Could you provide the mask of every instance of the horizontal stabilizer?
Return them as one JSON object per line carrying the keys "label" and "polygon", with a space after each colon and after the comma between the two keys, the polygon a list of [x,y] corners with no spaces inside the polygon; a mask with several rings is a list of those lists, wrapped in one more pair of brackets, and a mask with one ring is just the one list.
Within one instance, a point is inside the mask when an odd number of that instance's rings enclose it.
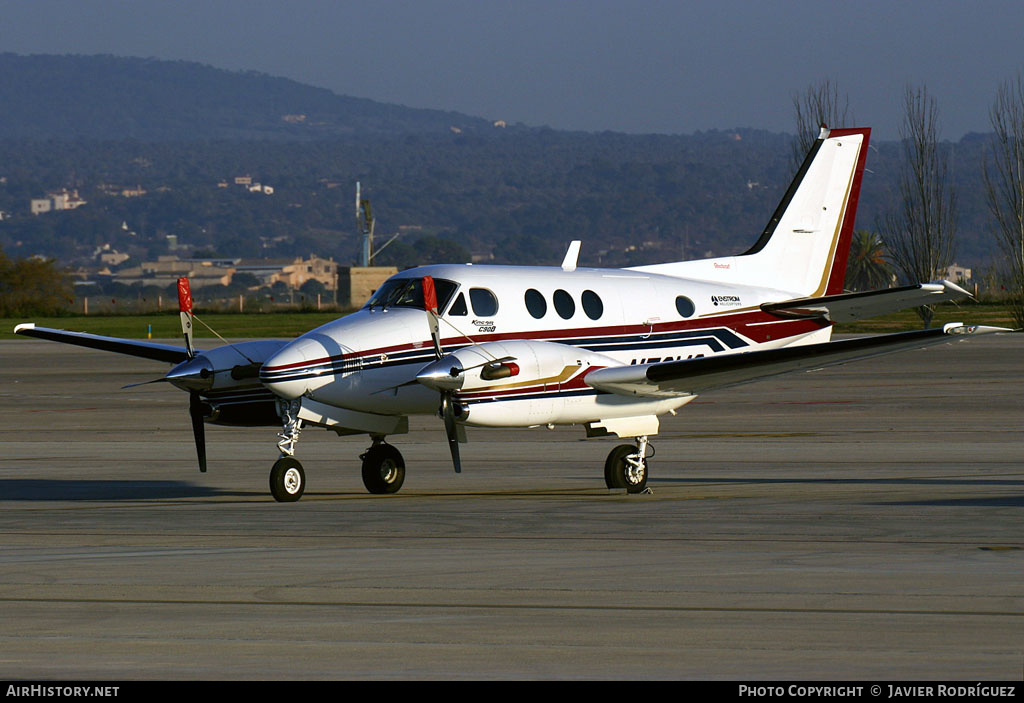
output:
{"label": "horizontal stabilizer", "polygon": [[185,348],[170,345],[89,334],[42,327],[37,327],[34,323],[18,324],[14,330],[16,334],[106,351],[171,363],[179,363],[187,360],[189,356]]}
{"label": "horizontal stabilizer", "polygon": [[964,325],[960,323],[949,323],[942,328],[843,340],[830,342],[642,365],[635,365],[597,369],[586,376],[586,383],[599,390],[630,396],[659,397],[688,396],[731,387],[768,377],[804,370],[813,370],[899,351],[919,348],[980,334],[1011,331],[1003,328]]}
{"label": "horizontal stabilizer", "polygon": [[922,305],[928,305],[971,297],[969,292],[948,281],[936,282],[857,293],[844,293],[820,297],[801,298],[777,302],[765,303],[760,306],[763,311],[787,319],[825,318],[834,322],[845,322],[872,317]]}

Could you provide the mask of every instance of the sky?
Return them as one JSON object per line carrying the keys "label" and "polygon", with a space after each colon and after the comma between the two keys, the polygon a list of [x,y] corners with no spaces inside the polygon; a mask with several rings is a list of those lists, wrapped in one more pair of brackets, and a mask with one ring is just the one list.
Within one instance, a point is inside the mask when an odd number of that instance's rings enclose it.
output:
{"label": "sky", "polygon": [[745,127],[795,133],[793,97],[828,78],[847,96],[856,125],[873,127],[875,138],[897,139],[906,86],[924,86],[937,103],[941,138],[956,140],[971,131],[989,131],[988,111],[999,85],[1024,71],[1024,3],[1019,0],[864,0],[839,2],[796,0],[504,0],[290,0],[278,2],[259,0],[0,0],[0,51],[22,54],[107,54],[193,61],[231,70],[253,70],[325,88],[341,94],[418,107],[457,111],[490,119],[570,130],[675,133]]}

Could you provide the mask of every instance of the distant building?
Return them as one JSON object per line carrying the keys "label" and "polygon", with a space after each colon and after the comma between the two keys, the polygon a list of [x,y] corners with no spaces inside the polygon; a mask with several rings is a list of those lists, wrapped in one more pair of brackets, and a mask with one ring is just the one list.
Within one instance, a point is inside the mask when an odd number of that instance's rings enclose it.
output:
{"label": "distant building", "polygon": [[[129,285],[138,284],[163,287],[171,286],[181,277],[188,277],[193,288],[197,290],[210,285],[230,285],[236,273],[246,273],[254,275],[258,280],[260,286],[272,286],[280,281],[290,288],[297,289],[310,280],[318,280],[328,290],[336,290],[338,277],[338,266],[333,260],[312,256],[308,258],[272,259],[209,258],[187,259],[172,255],[158,256],[157,261],[145,261],[139,266],[125,268],[112,274],[114,281]],[[106,264],[115,265],[124,261],[123,255],[111,251],[109,257],[101,257]]]}
{"label": "distant building", "polygon": [[383,282],[399,271],[396,267],[340,267],[338,274],[338,304],[347,307],[358,307],[363,305]]}
{"label": "distant building", "polygon": [[307,259],[298,258],[290,259],[240,259],[235,262],[236,271],[254,274],[264,286],[270,286],[278,282],[283,282],[290,288],[299,288],[309,280],[317,280],[329,290],[333,290],[337,287],[338,265],[331,259],[325,259],[312,255]]}
{"label": "distant building", "polygon": [[62,190],[48,193],[46,198],[36,199],[31,199],[30,204],[30,209],[32,214],[36,215],[54,210],[72,210],[86,204],[85,200],[79,197],[77,190],[68,191],[66,188]]}
{"label": "distant building", "polygon": [[140,283],[146,286],[166,287],[174,284],[181,277],[188,277],[193,288],[198,289],[211,285],[228,285],[235,271],[229,261],[195,260],[184,260],[172,255],[158,257],[158,261],[144,261],[141,266],[125,268],[114,274],[113,279],[117,282],[129,285]]}
{"label": "distant building", "polygon": [[954,263],[954,264],[948,267],[943,274],[943,277],[947,280],[955,282],[965,282],[971,280],[972,276],[972,270],[958,265]]}
{"label": "distant building", "polygon": [[68,210],[75,209],[87,203],[79,197],[77,190],[68,191],[65,189],[48,194],[53,201],[53,210]]}
{"label": "distant building", "polygon": [[96,251],[95,258],[107,266],[116,266],[130,259],[130,255],[126,253],[120,252],[115,249],[111,248],[108,243]]}

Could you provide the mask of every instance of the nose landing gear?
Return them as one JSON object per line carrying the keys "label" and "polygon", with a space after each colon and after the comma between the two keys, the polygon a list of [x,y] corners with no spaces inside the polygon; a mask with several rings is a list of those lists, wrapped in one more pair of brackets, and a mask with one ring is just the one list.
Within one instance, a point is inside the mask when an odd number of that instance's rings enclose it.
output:
{"label": "nose landing gear", "polygon": [[617,446],[609,453],[605,463],[605,478],[606,484],[609,489],[625,488],[630,494],[641,493],[647,491],[648,465],[647,451],[649,444],[647,436],[636,437],[636,446],[625,444]]}
{"label": "nose landing gear", "polygon": [[302,422],[298,417],[299,401],[287,401],[281,400],[278,407],[283,423],[283,429],[279,436],[278,446],[281,456],[272,467],[269,480],[271,494],[277,502],[293,502],[299,500],[304,492],[305,486],[304,470],[300,462],[294,458],[295,449],[302,427]]}

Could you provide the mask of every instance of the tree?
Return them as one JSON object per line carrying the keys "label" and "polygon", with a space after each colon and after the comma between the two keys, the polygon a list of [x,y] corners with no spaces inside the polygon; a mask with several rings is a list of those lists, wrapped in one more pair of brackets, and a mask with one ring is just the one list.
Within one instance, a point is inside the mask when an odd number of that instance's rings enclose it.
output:
{"label": "tree", "polygon": [[837,86],[828,78],[818,84],[809,86],[805,93],[793,95],[793,101],[796,118],[797,139],[793,146],[793,157],[796,168],[800,166],[820,132],[822,123],[831,127],[846,127],[853,118],[849,110],[849,101],[846,95],[840,98]]}
{"label": "tree", "polygon": [[985,158],[984,173],[988,204],[996,224],[995,234],[998,245],[1003,254],[1004,273],[1008,280],[1013,318],[1017,328],[1024,327],[1024,82],[1019,74],[1015,82],[1007,82],[1000,86],[990,112],[990,120],[994,130],[992,164]]}
{"label": "tree", "polygon": [[[934,98],[929,96],[925,87],[915,89],[907,85],[904,98],[905,119],[900,131],[903,153],[903,161],[897,207],[884,216],[880,229],[896,267],[911,284],[933,281],[942,276],[953,260],[957,219],[956,196],[947,177],[946,151],[938,144],[937,107]],[[916,309],[926,328],[930,325],[935,310],[930,306],[922,306]]]}
{"label": "tree", "polygon": [[14,317],[32,315],[54,315],[66,309],[73,301],[72,288],[69,277],[57,268],[54,260],[32,258],[12,260],[0,249],[0,317]]}
{"label": "tree", "polygon": [[858,291],[866,291],[889,287],[893,276],[891,265],[886,261],[884,243],[877,233],[866,230],[856,230],[853,236],[846,274],[846,287],[851,290]]}

